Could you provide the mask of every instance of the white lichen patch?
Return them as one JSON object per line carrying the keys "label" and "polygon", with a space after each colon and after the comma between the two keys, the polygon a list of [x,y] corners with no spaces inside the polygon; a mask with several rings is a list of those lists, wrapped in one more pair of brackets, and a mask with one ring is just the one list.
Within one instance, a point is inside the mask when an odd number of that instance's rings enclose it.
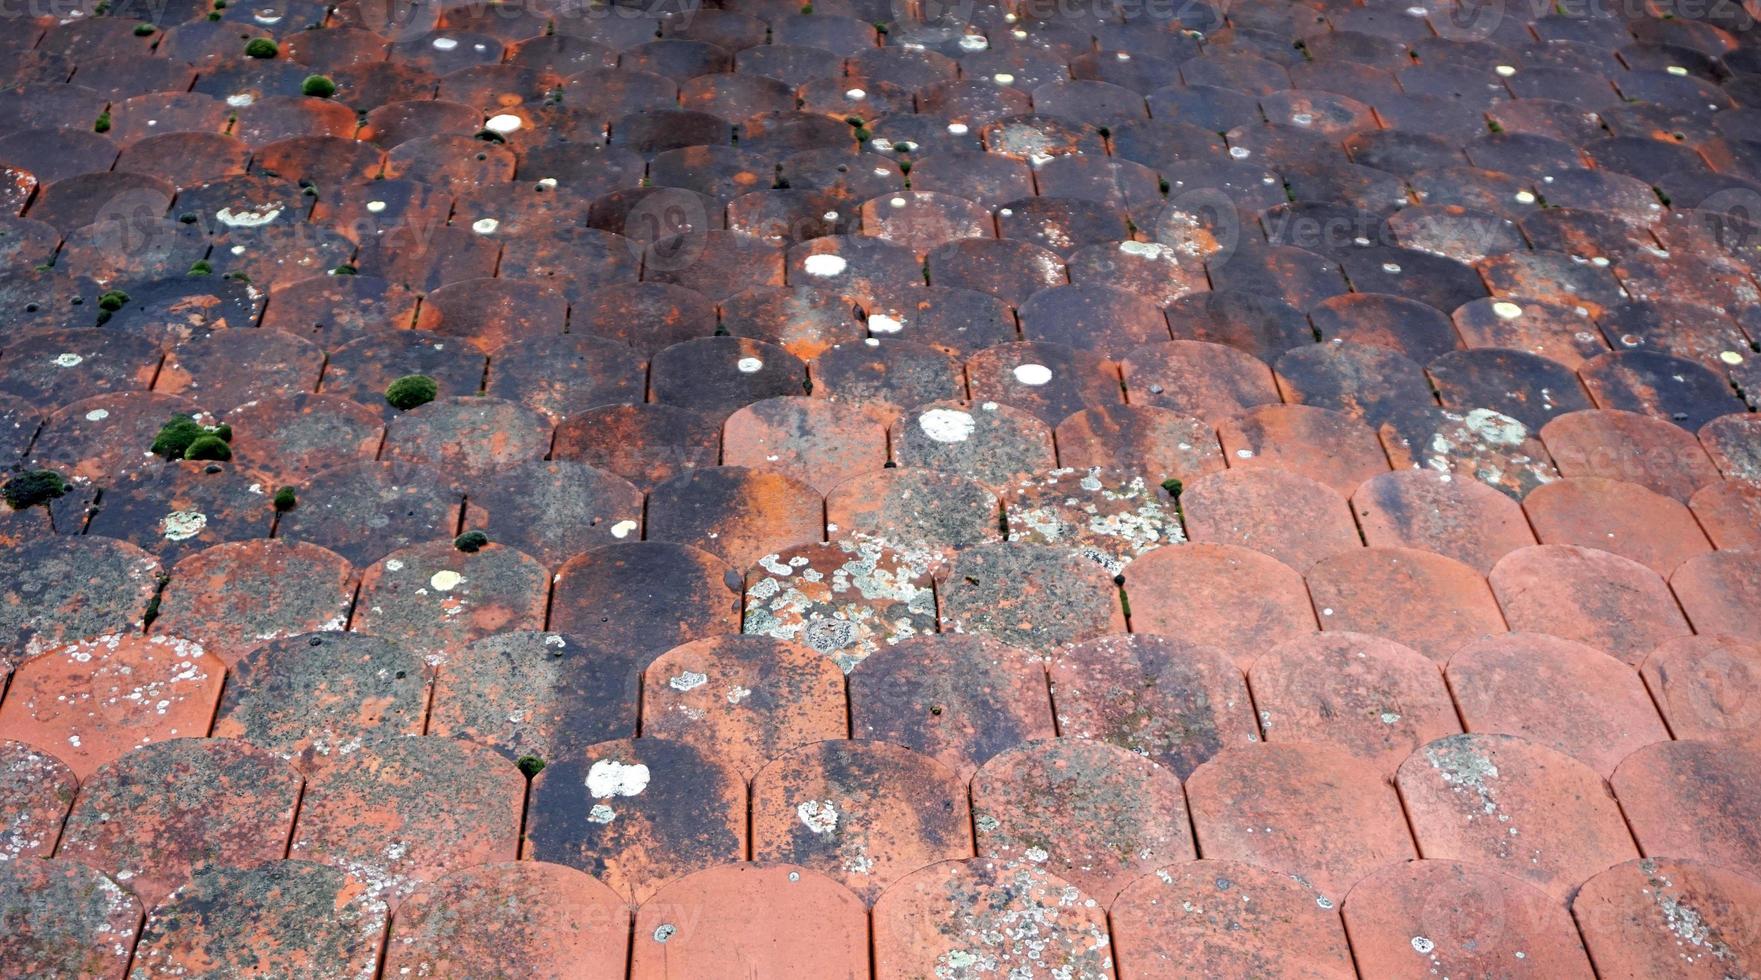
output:
{"label": "white lichen patch", "polygon": [[219,222],[230,227],[245,228],[254,228],[270,223],[284,213],[282,207],[272,207],[257,211],[247,210],[234,210],[227,207],[223,207],[216,212],[216,217]]}
{"label": "white lichen patch", "polygon": [[708,676],[703,673],[684,671],[669,680],[669,686],[676,691],[687,692],[708,683]]}
{"label": "white lichen patch", "polygon": [[595,799],[604,799],[619,796],[627,797],[639,795],[647,788],[651,777],[650,768],[642,763],[626,764],[610,759],[603,759],[593,762],[585,781],[588,791]]}
{"label": "white lichen patch", "polygon": [[58,366],[64,368],[69,368],[77,366],[83,362],[84,358],[80,355],[76,353],[63,353],[54,358],[54,363]]}
{"label": "white lichen patch", "polygon": [[183,541],[196,536],[204,530],[208,519],[203,513],[193,510],[169,512],[161,521],[161,530],[164,538],[171,541]]}
{"label": "white lichen patch", "polygon": [[804,270],[810,275],[818,277],[830,277],[842,274],[847,266],[846,260],[838,255],[827,253],[809,255],[804,261]]}
{"label": "white lichen patch", "polygon": [[451,591],[464,581],[464,576],[457,572],[452,570],[443,569],[434,573],[429,580],[430,585],[435,591],[446,592]]}
{"label": "white lichen patch", "polygon": [[926,411],[919,416],[918,425],[922,432],[935,442],[946,443],[965,442],[975,432],[976,422],[970,413],[959,409],[937,408]]}
{"label": "white lichen patch", "polygon": [[935,630],[934,594],[920,568],[874,541],[845,539],[812,549],[815,559],[799,565],[782,563],[773,555],[760,565],[768,574],[752,583],[747,591],[744,632],[803,643],[832,658],[846,673],[882,645]]}
{"label": "white lichen patch", "polygon": [[839,814],[832,801],[826,800],[808,800],[798,805],[796,810],[799,821],[815,834],[831,834],[837,829]]}
{"label": "white lichen patch", "polygon": [[1164,544],[1182,542],[1186,539],[1177,515],[1158,492],[1138,476],[1126,477],[1097,468],[1082,470],[1064,468],[1023,483],[1005,509],[1010,539],[1073,547],[1114,575],[1120,575],[1133,558]]}
{"label": "white lichen patch", "polygon": [[1036,387],[1045,385],[1052,380],[1053,374],[1049,367],[1037,363],[1021,364],[1013,369],[1013,375],[1018,383],[1028,386]]}

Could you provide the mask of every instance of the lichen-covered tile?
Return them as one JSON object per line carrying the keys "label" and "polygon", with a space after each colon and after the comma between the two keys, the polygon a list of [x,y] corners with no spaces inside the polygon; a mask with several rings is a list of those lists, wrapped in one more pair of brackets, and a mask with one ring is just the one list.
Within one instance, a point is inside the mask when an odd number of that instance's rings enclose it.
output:
{"label": "lichen-covered tile", "polygon": [[0,959],[4,959],[8,971],[21,976],[74,976],[121,980],[125,975],[141,918],[141,904],[106,875],[75,861],[52,861],[23,858],[0,862],[0,905],[7,909],[8,927],[0,938]]}
{"label": "lichen-covered tile", "polygon": [[742,859],[746,855],[747,795],[743,777],[715,755],[669,739],[645,738],[603,742],[551,763],[533,781],[525,825],[522,858],[568,865],[587,872],[613,888],[625,901],[640,904],[669,882],[698,870]]}
{"label": "lichen-covered tile", "polygon": [[0,865],[21,863],[30,858],[49,858],[53,852],[78,786],[78,780],[67,766],[52,755],[22,741],[0,740],[0,815]]}
{"label": "lichen-covered tile", "polygon": [[1644,858],[1620,864],[1590,879],[1572,900],[1571,911],[1593,962],[1603,975],[1668,975],[1712,979],[1754,971],[1756,963],[1755,928],[1749,912],[1761,899],[1761,889],[1750,876],[1691,858]]}
{"label": "lichen-covered tile", "polygon": [[514,548],[491,542],[468,549],[449,541],[436,541],[400,549],[364,570],[351,628],[361,633],[391,637],[433,661],[444,660],[448,653],[489,635],[510,630],[534,630],[543,628],[549,596],[549,576],[544,565]]}
{"label": "lichen-covered tile", "polygon": [[937,593],[940,616],[946,630],[959,633],[982,633],[1042,655],[1050,655],[1057,647],[1111,632],[1123,632],[1125,620],[1115,585],[1106,572],[1073,548],[1018,542],[998,542],[965,549],[938,581]]}
{"label": "lichen-covered tile", "polygon": [[213,737],[239,739],[305,765],[321,757],[345,755],[377,740],[421,733],[429,696],[429,670],[418,653],[387,640],[356,633],[326,632],[295,635],[266,642],[235,664],[213,724]]}
{"label": "lichen-covered tile", "polygon": [[203,864],[247,867],[284,856],[302,786],[301,776],[291,765],[266,751],[237,740],[190,737],[146,745],[99,768],[85,780],[64,829],[56,855],[103,870],[141,900],[144,907],[154,907]]}
{"label": "lichen-covered tile", "polygon": [[156,559],[133,545],[109,539],[72,536],[46,536],[0,553],[0,563],[14,570],[0,594],[0,633],[6,652],[0,656],[0,663],[13,668],[23,659],[68,642],[140,629],[146,609],[160,588],[161,566]]}
{"label": "lichen-covered tile", "polygon": [[53,649],[21,662],[12,678],[6,699],[0,706],[0,737],[26,742],[52,753],[83,779],[102,765],[146,744],[182,737],[201,737],[207,733],[225,674],[225,666],[193,642],[164,635],[112,634]]}
{"label": "lichen-covered tile", "polygon": [[936,469],[971,478],[994,490],[1057,465],[1050,426],[1029,412],[994,402],[973,403],[939,402],[919,407],[893,423],[890,434],[891,452],[901,467]]}
{"label": "lichen-covered tile", "polygon": [[743,632],[798,642],[828,657],[845,673],[875,651],[912,636],[936,631],[936,602],[929,578],[930,558],[892,551],[874,537],[847,536],[826,544],[796,546],[760,559],[747,573]]}
{"label": "lichen-covered tile", "polygon": [[1113,575],[1121,574],[1134,558],[1164,544],[1181,544],[1185,539],[1174,497],[1166,488],[1149,484],[1142,475],[1099,468],[1082,469],[1068,468],[1053,470],[1016,485],[1003,504],[1009,540],[1074,548]]}
{"label": "lichen-covered tile", "polygon": [[1395,779],[1415,836],[1427,858],[1462,861],[1509,873],[1563,901],[1598,870],[1639,855],[1620,809],[1595,771],[1566,755],[1514,736],[1493,734],[1449,735],[1420,748],[1401,766]]}
{"label": "lichen-covered tile", "polygon": [[975,544],[1000,540],[998,500],[993,493],[970,479],[928,469],[887,468],[845,481],[826,495],[827,533],[831,540],[878,544],[896,554],[915,571],[933,571],[951,560],[958,551]]}

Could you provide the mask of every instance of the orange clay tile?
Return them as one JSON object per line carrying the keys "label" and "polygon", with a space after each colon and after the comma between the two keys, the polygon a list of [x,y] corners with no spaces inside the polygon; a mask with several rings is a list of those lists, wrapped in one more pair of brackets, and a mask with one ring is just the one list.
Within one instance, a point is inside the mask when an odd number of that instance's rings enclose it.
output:
{"label": "orange clay tile", "polygon": [[1021,481],[1004,500],[1006,528],[1009,540],[1054,545],[1075,549],[1113,575],[1121,574],[1134,558],[1164,544],[1185,542],[1178,506],[1169,490],[1146,480],[1142,474],[1096,467],[1088,469],[1061,468]]}
{"label": "orange clay tile", "polygon": [[923,405],[899,418],[890,429],[889,440],[894,461],[901,467],[939,470],[963,476],[998,491],[1037,473],[1054,468],[1056,459],[1050,426],[1025,411],[992,401],[965,403],[949,401]]}
{"label": "orange clay tile", "polygon": [[110,539],[49,535],[0,554],[0,563],[14,570],[0,591],[0,665],[16,666],[20,660],[63,644],[101,635],[122,633],[140,628],[142,617],[158,587],[161,564],[138,547]]}
{"label": "orange clay tile", "polygon": [[611,887],[625,901],[641,904],[667,883],[699,870],[742,859],[746,855],[747,796],[744,778],[724,760],[690,745],[658,737],[602,742],[552,761],[532,782],[521,859],[563,864],[589,873]]}
{"label": "orange clay tile", "polygon": [[15,672],[0,711],[0,737],[23,741],[53,754],[84,780],[102,765],[148,743],[207,734],[225,673],[224,665],[193,642],[166,636],[110,635],[66,646],[24,661]]}
{"label": "orange clay tile", "polygon": [[978,858],[934,864],[898,881],[874,906],[874,976],[879,980],[897,980],[941,974],[979,978],[1037,975],[1103,978],[1114,977],[1105,912],[1096,900],[1068,883],[1032,865]]}
{"label": "orange clay tile", "polygon": [[580,461],[618,475],[647,490],[692,468],[717,465],[721,435],[715,418],[677,407],[649,404],[603,405],[569,417],[556,428],[553,458]]}
{"label": "orange clay tile", "polygon": [[1188,533],[1194,541],[1238,546],[1259,551],[1301,571],[1338,552],[1360,549],[1363,544],[1346,500],[1331,488],[1308,477],[1275,466],[1228,470],[1207,475],[1184,485],[1179,506]]}
{"label": "orange clay tile", "polygon": [[449,874],[420,888],[400,905],[386,945],[383,973],[392,976],[505,975],[561,980],[566,977],[604,978],[621,977],[627,957],[629,912],[623,899],[603,884],[574,869],[540,862],[512,861],[474,866]]}
{"label": "orange clay tile", "polygon": [[400,549],[365,570],[351,628],[357,632],[390,637],[434,660],[441,660],[451,651],[495,633],[542,628],[548,599],[547,570],[537,561],[512,548],[492,542],[475,551],[463,551],[448,541],[436,541]]}
{"label": "orange clay tile", "polygon": [[1160,634],[1224,650],[1242,670],[1269,647],[1313,631],[1317,624],[1302,577],[1290,567],[1264,554],[1236,546],[1197,543],[1159,549],[1134,562],[1124,588],[1130,600],[1133,631]]}
{"label": "orange clay tile", "polygon": [[550,424],[531,409],[498,399],[468,395],[440,399],[395,416],[388,424],[381,458],[429,465],[456,474],[483,476],[505,467],[541,458],[551,446]]}
{"label": "orange clay tile", "polygon": [[1295,875],[1233,860],[1210,859],[1177,863],[1140,877],[1125,889],[1110,909],[1116,959],[1125,976],[1208,975],[1216,977],[1348,980],[1356,975],[1335,899],[1327,897]]}
{"label": "orange clay tile", "polygon": [[7,909],[7,929],[0,936],[0,957],[8,973],[22,977],[72,976],[120,980],[125,976],[141,919],[141,906],[128,892],[100,872],[75,861],[50,861],[27,858],[0,862],[0,907]]}
{"label": "orange clay tile", "polygon": [[1761,744],[1749,742],[1676,741],[1655,743],[1628,755],[1610,781],[1641,851],[1646,855],[1691,858],[1737,870],[1754,869],[1761,861],[1761,845],[1752,831],[1761,815],[1761,790],[1753,776],[1761,762]]}
{"label": "orange clay tile", "polygon": [[1417,745],[1462,730],[1438,665],[1415,650],[1384,638],[1345,631],[1330,631],[1283,643],[1257,659],[1247,674],[1260,726],[1267,741],[1327,743],[1343,749],[1376,768],[1388,779]]}
{"label": "orange clay tile", "polygon": [[1237,668],[1222,651],[1172,638],[1142,633],[1099,637],[1058,651],[1052,658],[1050,676],[1060,735],[1104,741],[1152,759],[1182,778],[1223,749],[1259,739],[1249,694]]}
{"label": "orange clay tile", "polygon": [[1146,344],[1127,353],[1120,364],[1129,401],[1132,405],[1161,407],[1215,424],[1258,406],[1277,403],[1281,400],[1270,368],[1262,361],[1233,347],[1193,339]]}
{"label": "orange clay tile", "polygon": [[514,765],[488,749],[459,740],[434,737],[410,737],[383,740],[309,767],[309,778],[289,849],[290,856],[343,867],[365,882],[375,896],[395,905],[424,883],[463,867],[516,857],[526,782]]}
{"label": "orange clay tile", "polygon": [[1636,484],[1594,477],[1559,480],[1533,490],[1524,500],[1523,508],[1541,543],[1577,545],[1611,552],[1644,564],[1665,577],[1687,560],[1710,551],[1711,545],[1685,504]]}
{"label": "orange clay tile", "polygon": [[724,466],[690,471],[654,488],[649,495],[645,531],[648,540],[696,543],[736,567],[746,567],[763,556],[791,545],[823,540],[823,498],[813,488],[784,474],[734,466]]}
{"label": "orange clay tile", "polygon": [[685,641],[738,630],[741,580],[738,572],[714,555],[686,545],[656,540],[608,545],[588,551],[564,564],[553,577],[553,592],[548,625],[554,631],[594,636],[595,642],[613,649],[627,649],[646,660]]}
{"label": "orange clay tile", "polygon": [[1365,975],[1382,977],[1485,976],[1588,979],[1594,976],[1567,911],[1545,891],[1500,871],[1447,860],[1421,860],[1388,867],[1357,884],[1345,901],[1341,912],[1359,970]]}
{"label": "orange clay tile", "polygon": [[872,540],[846,537],[828,543],[796,546],[762,558],[746,572],[743,632],[801,644],[826,658],[846,673],[873,653],[912,636],[936,631],[935,599],[929,575],[912,556],[895,552]]}
{"label": "orange clay tile", "polygon": [[1514,735],[1570,755],[1607,777],[1627,754],[1650,742],[1668,740],[1669,734],[1636,670],[1624,663],[1582,643],[1537,633],[1509,633],[1466,645],[1451,658],[1445,673],[1468,732]]}
{"label": "orange clay tile", "polygon": [[1757,622],[1756,610],[1761,607],[1761,555],[1739,551],[1721,551],[1700,556],[1683,564],[1670,577],[1670,586],[1696,632],[1703,634],[1730,634],[1761,641],[1761,622]]}
{"label": "orange clay tile", "polygon": [[1360,880],[1385,865],[1418,857],[1394,790],[1356,758],[1336,747],[1307,743],[1259,743],[1231,748],[1194,771],[1185,784],[1201,856],[1240,860],[1296,875],[1335,904]]}
{"label": "orange clay tile", "polygon": [[1643,565],[1611,553],[1568,545],[1541,545],[1510,552],[1493,569],[1488,580],[1511,629],[1542,632],[1584,643],[1636,665],[1649,651],[1670,638],[1691,632],[1664,580]]}
{"label": "orange clay tile", "polygon": [[1056,647],[1111,632],[1124,632],[1125,624],[1116,587],[1105,571],[1072,548],[1009,541],[975,546],[963,551],[938,581],[937,596],[944,631],[984,634],[1041,655],[1049,655]]}
{"label": "orange clay tile", "polygon": [[150,907],[164,899],[201,864],[245,867],[284,856],[303,782],[299,773],[278,757],[242,742],[228,739],[181,738],[142,747],[98,769],[86,779],[64,829],[56,857],[75,860],[105,871]]}
{"label": "orange clay tile", "polygon": [[1105,906],[1136,878],[1167,863],[1196,857],[1183,794],[1177,776],[1170,770],[1130,751],[1095,741],[1063,738],[1032,741],[991,758],[972,780],[974,817],[979,855],[999,862],[1036,864],[1076,886]]}
{"label": "orange clay tile", "polygon": [[643,671],[642,736],[668,739],[693,746],[706,756],[715,756],[749,780],[771,759],[804,744],[848,735],[848,713],[842,676],[836,664],[808,646],[759,636],[720,636],[685,643],[655,658]]}
{"label": "orange clay tile", "polygon": [[745,406],[729,416],[723,427],[723,464],[780,472],[810,485],[823,495],[847,478],[882,468],[887,460],[886,430],[866,418],[856,408],[822,399],[797,396],[768,399]]}
{"label": "orange clay tile", "polygon": [[1213,429],[1202,420],[1162,408],[1135,404],[1106,406],[1080,411],[1061,421],[1055,431],[1060,465],[1074,467],[1107,466],[1140,474],[1157,486],[1172,478],[1190,482],[1202,476],[1223,470],[1225,464]]}
{"label": "orange clay tile", "polygon": [[1372,429],[1344,414],[1328,409],[1302,405],[1267,405],[1219,422],[1219,435],[1227,464],[1232,468],[1276,466],[1302,474],[1331,486],[1342,495],[1349,495],[1364,480],[1389,470],[1387,459]]}
{"label": "orange clay tile", "polygon": [[887,468],[847,480],[828,493],[826,500],[828,538],[877,543],[902,555],[915,569],[932,570],[943,566],[959,549],[1000,539],[998,497],[973,480],[934,470],[911,468]]}
{"label": "orange clay tile", "polygon": [[48,858],[53,852],[79,783],[69,768],[51,755],[20,741],[0,740],[0,864],[38,857]]}
{"label": "orange clay tile", "polygon": [[1761,730],[1761,643],[1733,636],[1715,634],[1672,638],[1657,647],[1641,664],[1640,671],[1655,703],[1675,738],[1712,740],[1749,737]]}
{"label": "orange clay tile", "polygon": [[754,778],[752,793],[752,855],[755,860],[788,862],[821,871],[871,903],[902,877],[936,862],[967,857],[972,853],[972,830],[965,782],[932,758],[885,742],[832,740],[805,746],[776,758]]}
{"label": "orange clay tile", "polygon": [[517,549],[552,569],[592,547],[624,540],[640,540],[643,494],[626,480],[580,462],[535,460],[504,469],[474,484],[467,500],[464,528],[484,531],[492,541]]}
{"label": "orange clay tile", "polygon": [[1694,517],[1715,548],[1722,550],[1738,550],[1761,551],[1761,482],[1728,478],[1707,485],[1695,493],[1689,502]]}
{"label": "orange clay tile", "polygon": [[355,594],[355,572],[346,560],[324,548],[295,541],[263,540],[221,544],[188,556],[174,566],[153,625],[155,633],[189,637],[230,666],[266,641],[310,631],[341,629],[346,623]]}
{"label": "orange clay tile", "polygon": [[1504,620],[1484,578],[1471,567],[1437,554],[1402,548],[1369,548],[1341,553],[1312,567],[1305,576],[1323,630],[1339,629],[1382,636],[1407,645],[1441,663],[1463,644],[1505,630]]}
{"label": "orange clay tile", "polygon": [[1752,913],[1761,903],[1761,885],[1741,873],[1695,860],[1678,858],[1649,858],[1622,863],[1592,878],[1572,900],[1571,910],[1590,956],[1602,976],[1668,976],[1712,980],[1755,972],[1761,932]]}
{"label": "orange clay tile", "polygon": [[1567,755],[1511,735],[1469,734],[1444,737],[1420,748],[1400,767],[1396,782],[1420,850],[1427,858],[1463,861],[1513,874],[1563,900],[1597,871],[1639,854],[1615,801],[1595,771]]}
{"label": "orange clay tile", "polygon": [[368,884],[340,869],[302,860],[270,861],[250,868],[207,867],[194,874],[190,881],[147,915],[129,976],[138,978],[181,977],[200,971],[247,973],[261,968],[265,956],[271,956],[277,968],[318,980],[342,980],[376,972],[388,914],[386,902],[373,894]]}
{"label": "orange clay tile", "polygon": [[429,693],[429,668],[417,652],[389,640],[356,633],[324,632],[294,635],[265,643],[234,665],[226,692],[214,717],[213,736],[240,739],[305,765],[319,758],[345,755],[379,739],[421,734]]}
{"label": "orange clay tile", "polygon": [[890,742],[929,755],[966,780],[991,757],[1024,741],[1056,736],[1043,658],[986,636],[943,634],[910,638],[882,648],[849,674],[851,736]]}
{"label": "orange clay tile", "polygon": [[1637,483],[1685,503],[1699,487],[1719,478],[1718,470],[1693,434],[1667,421],[1626,411],[1598,410],[1566,413],[1550,421],[1539,434],[1562,477],[1597,476]]}
{"label": "orange clay tile", "polygon": [[869,976],[867,913],[862,901],[847,889],[816,871],[791,865],[741,863],[696,872],[670,884],[645,901],[636,914],[630,976],[636,980],[722,976],[810,976],[827,980],[860,980]]}
{"label": "orange clay tile", "polygon": [[1537,543],[1522,509],[1514,500],[1477,480],[1425,469],[1402,469],[1370,478],[1352,494],[1352,506],[1365,540],[1370,547],[1402,547],[1434,552],[1467,564],[1483,575],[1489,572],[1501,556],[1515,549]]}
{"label": "orange clay tile", "polygon": [[573,635],[517,630],[490,636],[450,653],[437,673],[425,734],[461,738],[497,749],[510,758],[546,761],[564,757],[595,742],[635,735],[640,684],[640,669],[631,653],[596,644]]}

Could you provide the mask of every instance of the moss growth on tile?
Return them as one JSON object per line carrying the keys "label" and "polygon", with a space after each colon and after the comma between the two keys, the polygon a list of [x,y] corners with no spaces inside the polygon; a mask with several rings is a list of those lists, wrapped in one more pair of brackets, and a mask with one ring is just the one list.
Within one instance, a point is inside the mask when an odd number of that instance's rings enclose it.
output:
{"label": "moss growth on tile", "polygon": [[331,98],[335,94],[337,87],[333,80],[323,74],[314,74],[306,77],[302,82],[301,91],[305,96],[323,99]]}
{"label": "moss growth on tile", "polygon": [[523,755],[518,759],[516,764],[522,773],[529,779],[539,774],[546,766],[546,761],[536,755]]}
{"label": "moss growth on tile", "polygon": [[297,493],[293,486],[283,486],[275,491],[272,500],[274,510],[281,513],[292,511],[298,506]]}
{"label": "moss growth on tile", "polygon": [[434,400],[438,395],[438,386],[434,379],[425,375],[416,374],[398,378],[389,385],[385,391],[385,399],[392,407],[402,410],[409,410]]}
{"label": "moss growth on tile", "polygon": [[150,36],[158,31],[156,26],[149,23],[141,23],[136,25],[133,32],[135,36],[140,37]]}
{"label": "moss growth on tile", "polygon": [[472,530],[464,533],[455,538],[454,545],[457,550],[468,553],[476,553],[489,543],[489,536],[481,530]]}
{"label": "moss growth on tile", "polygon": [[108,132],[112,127],[112,118],[108,110],[103,110],[97,117],[94,123],[94,132],[102,134]]}
{"label": "moss growth on tile", "polygon": [[205,433],[194,440],[185,450],[184,458],[188,460],[200,460],[223,461],[230,460],[232,454],[228,442],[217,434]]}
{"label": "moss growth on tile", "polygon": [[205,259],[194,262],[188,271],[188,275],[193,276],[207,276],[212,274],[214,270],[212,264]]}
{"label": "moss growth on tile", "polygon": [[254,38],[245,45],[244,53],[247,57],[259,59],[271,59],[276,57],[279,52],[277,44],[272,40],[265,38]]}
{"label": "moss growth on tile", "polygon": [[100,310],[107,312],[119,311],[130,299],[128,294],[120,290],[111,290],[99,295],[98,304]]}
{"label": "moss growth on tile", "polygon": [[199,456],[190,454],[197,443],[204,439],[213,439],[226,448],[233,434],[229,425],[203,426],[188,415],[175,415],[161,427],[150,448],[152,453],[167,459],[230,459],[229,446],[226,456]]}
{"label": "moss growth on tile", "polygon": [[8,506],[15,510],[22,510],[32,506],[45,505],[50,501],[64,495],[68,490],[68,484],[59,474],[51,470],[35,470],[18,474],[8,479],[0,489],[0,495]]}

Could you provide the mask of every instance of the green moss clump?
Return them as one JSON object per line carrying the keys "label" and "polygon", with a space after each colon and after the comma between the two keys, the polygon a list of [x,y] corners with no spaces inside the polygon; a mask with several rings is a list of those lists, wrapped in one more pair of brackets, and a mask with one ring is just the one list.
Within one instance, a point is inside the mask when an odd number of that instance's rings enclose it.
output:
{"label": "green moss clump", "polygon": [[[203,426],[187,415],[173,415],[158,432],[151,447],[151,452],[167,459],[230,459],[231,426],[223,424],[210,427]],[[225,455],[191,455],[197,444],[206,438],[220,443],[227,451]],[[211,447],[204,451],[213,452]]]}
{"label": "green moss clump", "polygon": [[94,132],[102,134],[108,132],[112,127],[112,119],[108,110],[104,110],[97,117],[94,124]]}
{"label": "green moss clump", "polygon": [[141,23],[136,25],[133,32],[135,36],[142,37],[149,36],[157,32],[157,28],[149,23]]}
{"label": "green moss clump", "polygon": [[1179,497],[1183,490],[1183,482],[1176,478],[1170,478],[1162,481],[1161,486],[1170,496]]}
{"label": "green moss clump", "polygon": [[112,290],[99,295],[98,304],[100,310],[107,312],[114,312],[119,310],[131,299],[125,292],[118,290]]}
{"label": "green moss clump", "polygon": [[454,545],[457,550],[468,553],[475,553],[488,544],[490,539],[486,533],[480,530],[472,530],[464,533],[455,538]]}
{"label": "green moss clump", "polygon": [[279,52],[277,44],[268,38],[254,38],[245,45],[244,53],[247,57],[259,59],[271,59],[276,57]]}
{"label": "green moss clump", "polygon": [[534,755],[522,755],[517,761],[517,765],[521,772],[529,778],[536,777],[546,766],[546,762],[541,758]]}
{"label": "green moss clump", "polygon": [[212,264],[205,259],[194,262],[187,273],[191,276],[207,276],[212,274],[214,270]]}
{"label": "green moss clump", "polygon": [[304,96],[326,99],[330,98],[335,94],[337,87],[333,80],[326,76],[319,74],[313,74],[305,78],[302,83],[301,90]]}
{"label": "green moss clump", "polygon": [[438,386],[434,379],[428,376],[419,374],[401,377],[392,382],[385,391],[385,398],[390,405],[401,410],[409,410],[434,400],[438,395]]}
{"label": "green moss clump", "polygon": [[298,504],[296,490],[291,486],[283,486],[276,491],[272,499],[274,510],[278,512],[287,512],[296,508]]}
{"label": "green moss clump", "polygon": [[355,266],[348,264],[341,264],[329,271],[331,275],[352,276],[357,275],[358,271]]}
{"label": "green moss clump", "polygon": [[18,474],[6,481],[0,492],[8,506],[15,510],[19,510],[38,505],[45,505],[50,501],[64,495],[69,490],[66,481],[56,472],[49,470],[37,470]]}
{"label": "green moss clump", "polygon": [[215,434],[208,433],[198,437],[185,449],[184,458],[190,460],[224,461],[231,459],[231,450],[226,440]]}

